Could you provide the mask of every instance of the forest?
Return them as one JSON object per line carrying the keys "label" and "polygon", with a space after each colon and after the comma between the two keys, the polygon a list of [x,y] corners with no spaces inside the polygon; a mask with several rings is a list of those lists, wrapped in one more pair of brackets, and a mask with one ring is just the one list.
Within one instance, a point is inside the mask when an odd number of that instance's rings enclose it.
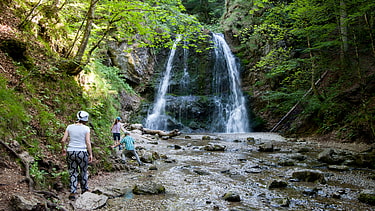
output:
{"label": "forest", "polygon": [[[171,48],[177,35],[181,35],[184,42],[188,43],[187,47],[198,55],[207,50],[211,32],[222,33],[241,64],[241,87],[247,98],[251,112],[252,132],[275,132],[288,137],[301,138],[307,137],[327,142],[375,144],[375,2],[367,0],[138,0],[130,1],[114,0],[0,0],[0,143],[0,166],[27,170],[28,186],[32,189],[50,189],[57,180],[67,184],[67,172],[64,167],[65,161],[60,155],[60,141],[67,125],[75,121],[76,111],[85,110],[90,114],[94,155],[102,159],[92,165],[91,174],[115,171],[110,158],[110,148],[102,147],[111,145],[109,129],[115,117],[122,116],[127,125],[142,123],[144,105],[153,101],[156,77],[160,72],[155,70],[158,57],[164,55],[166,50]],[[13,157],[20,151],[25,151],[35,162],[26,165],[22,159]],[[118,61],[121,54],[123,62]]]}

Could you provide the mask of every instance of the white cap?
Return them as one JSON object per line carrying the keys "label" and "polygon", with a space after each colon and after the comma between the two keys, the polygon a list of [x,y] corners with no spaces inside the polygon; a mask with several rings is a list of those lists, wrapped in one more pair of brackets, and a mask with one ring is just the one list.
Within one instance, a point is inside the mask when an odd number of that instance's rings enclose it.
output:
{"label": "white cap", "polygon": [[79,111],[77,114],[77,116],[78,120],[83,121],[88,121],[89,114],[85,111]]}

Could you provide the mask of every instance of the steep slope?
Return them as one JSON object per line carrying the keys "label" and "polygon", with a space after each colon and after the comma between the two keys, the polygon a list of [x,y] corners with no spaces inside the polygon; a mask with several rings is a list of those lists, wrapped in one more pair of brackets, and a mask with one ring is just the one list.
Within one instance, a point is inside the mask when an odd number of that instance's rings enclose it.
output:
{"label": "steep slope", "polygon": [[[351,8],[345,12],[352,13],[349,37],[350,41],[344,54],[342,48],[343,44],[340,35],[337,30],[338,8],[328,2],[317,2],[298,5],[295,1],[282,2],[248,1],[227,1],[227,10],[223,16],[222,23],[228,41],[244,65],[243,78],[243,87],[251,96],[252,107],[258,120],[255,124],[256,130],[270,131],[278,124],[276,131],[292,136],[320,136],[332,141],[360,142],[373,143],[375,135],[375,95],[375,65],[372,34],[374,33],[372,23],[366,22],[366,14],[361,15],[358,10],[369,11],[369,16],[373,17],[371,11],[374,5],[364,5],[355,1],[351,2]],[[304,28],[293,24],[304,19],[308,25]],[[326,8],[330,13],[323,17],[320,8]],[[303,19],[301,15],[310,15],[319,18]],[[294,7],[301,8],[294,11]]]}

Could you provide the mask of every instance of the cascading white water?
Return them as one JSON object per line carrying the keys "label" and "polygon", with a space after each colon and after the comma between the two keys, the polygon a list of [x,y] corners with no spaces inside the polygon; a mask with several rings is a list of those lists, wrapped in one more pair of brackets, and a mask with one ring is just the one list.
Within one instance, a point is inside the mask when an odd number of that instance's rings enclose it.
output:
{"label": "cascading white water", "polygon": [[[191,94],[189,92],[190,76],[188,70],[188,55],[189,57],[188,49],[184,47],[183,50],[183,74],[182,78],[180,82],[180,88],[182,93],[186,95],[187,95]],[[187,44],[185,41],[184,46],[188,45]]]}
{"label": "cascading white water", "polygon": [[183,120],[188,118],[188,116],[187,112],[185,112],[188,108],[186,107],[190,104],[188,103],[191,98],[190,94],[190,76],[188,70],[188,60],[189,52],[187,48],[186,47],[188,43],[184,41],[183,56],[183,72],[181,80],[179,82],[179,87],[181,91],[180,91],[183,96],[184,97],[179,97],[182,102],[179,107],[177,112],[178,114],[176,118],[177,118],[178,122],[182,122]]}
{"label": "cascading white water", "polygon": [[[235,133],[250,132],[250,126],[246,106],[245,99],[241,90],[238,64],[223,36],[219,34],[213,34],[214,50],[214,58],[210,54],[201,61],[204,63],[191,63],[195,66],[190,70],[188,59],[189,53],[187,49],[183,47],[183,52],[179,53],[175,57],[177,44],[181,41],[181,38],[177,38],[170,52],[165,72],[159,85],[156,98],[152,110],[147,117],[145,123],[145,127],[152,129],[165,130],[180,129],[186,132],[197,131],[202,131],[222,133]],[[205,72],[196,74],[201,66],[198,64],[207,64],[207,60],[210,65],[204,66],[209,68]]]}
{"label": "cascading white water", "polygon": [[165,105],[166,103],[165,96],[168,90],[171,73],[173,60],[176,51],[177,45],[181,40],[181,37],[177,37],[171,50],[167,64],[166,70],[164,74],[163,80],[160,82],[158,90],[157,95],[152,112],[147,117],[145,126],[148,128],[165,130],[167,127],[168,116],[166,116],[165,111]]}
{"label": "cascading white water", "polygon": [[213,39],[215,46],[215,53],[216,59],[214,69],[214,81],[213,85],[217,111],[213,119],[212,129],[215,131],[221,131],[224,129],[226,133],[243,132],[249,132],[249,124],[248,115],[246,107],[245,99],[241,90],[239,72],[236,60],[222,34],[213,34]]}

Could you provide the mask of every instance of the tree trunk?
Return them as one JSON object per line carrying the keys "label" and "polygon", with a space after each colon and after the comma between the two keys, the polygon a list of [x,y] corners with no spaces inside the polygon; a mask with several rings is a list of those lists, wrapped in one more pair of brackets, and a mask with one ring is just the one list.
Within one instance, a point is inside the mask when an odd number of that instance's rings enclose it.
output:
{"label": "tree trunk", "polygon": [[74,59],[74,61],[78,64],[80,64],[82,61],[84,54],[85,51],[88,44],[94,18],[96,5],[99,0],[91,0],[90,6],[88,11],[87,14],[87,21],[84,29],[84,33],[82,38],[81,43],[79,47],[76,55]]}
{"label": "tree trunk", "polygon": [[311,75],[312,73],[311,78],[311,88],[315,96],[321,101],[323,101],[324,100],[322,96],[320,94],[316,86],[315,81],[315,69],[316,71],[315,65],[316,67],[315,63],[311,49],[310,37],[308,35],[307,38],[307,42],[309,50],[309,54],[311,61]]}
{"label": "tree trunk", "polygon": [[348,65],[347,55],[348,49],[348,21],[346,5],[345,0],[340,0],[339,11],[340,14],[339,21],[340,36],[341,42],[341,51],[340,56],[341,64],[345,67],[349,66]]}
{"label": "tree trunk", "polygon": [[73,61],[71,61],[66,64],[64,64],[64,68],[68,70],[67,73],[71,75],[78,75],[82,70],[81,65],[82,67],[82,62],[84,54],[86,50],[89,40],[92,28],[95,12],[96,4],[101,0],[91,0],[89,8],[87,13],[86,24],[84,28],[82,39],[79,47],[78,48],[77,53],[74,58]]}
{"label": "tree trunk", "polygon": [[23,28],[25,25],[29,20],[30,19],[31,21],[34,16],[32,16],[32,15],[36,9],[36,8],[40,6],[42,2],[42,0],[39,0],[39,1],[32,9],[22,22],[19,24],[19,28]]}
{"label": "tree trunk", "polygon": [[78,40],[80,33],[84,25],[85,20],[86,22],[86,17],[82,22],[77,32],[76,33],[75,37],[68,52],[65,56],[65,58],[69,58],[73,50],[75,45]]}
{"label": "tree trunk", "polygon": [[[312,89],[312,86],[302,97],[289,111],[288,113],[283,116],[279,122],[269,131],[272,132],[276,132],[276,131],[284,120],[287,119],[302,101],[305,97],[311,93]],[[327,71],[323,73],[319,79],[314,83],[315,85],[315,86],[319,84],[322,79],[327,75],[328,71],[327,69]]]}
{"label": "tree trunk", "polygon": [[343,50],[344,57],[348,50],[348,32],[347,15],[346,4],[344,0],[340,0],[340,35],[342,43],[342,52]]}
{"label": "tree trunk", "polygon": [[373,34],[371,29],[372,29],[373,26],[372,26],[368,20],[367,14],[365,12],[364,17],[364,18],[366,22],[368,29],[371,41],[371,44],[373,56],[375,56],[375,51],[374,38]]}

